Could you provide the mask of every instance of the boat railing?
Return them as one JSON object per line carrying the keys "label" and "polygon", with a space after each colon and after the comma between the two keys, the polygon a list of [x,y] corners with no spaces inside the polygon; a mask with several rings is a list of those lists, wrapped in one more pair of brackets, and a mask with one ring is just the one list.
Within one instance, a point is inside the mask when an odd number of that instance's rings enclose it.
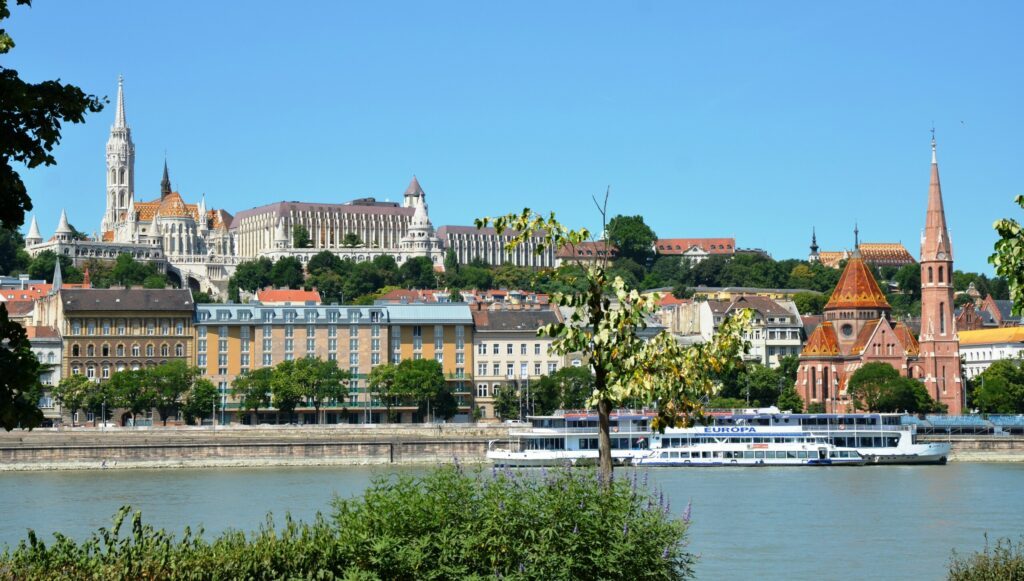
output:
{"label": "boat railing", "polygon": [[[510,435],[519,436],[565,435],[572,434],[592,434],[596,436],[598,433],[598,427],[554,428],[549,428],[535,427],[509,431]],[[651,435],[651,430],[647,429],[625,428],[617,428],[613,427],[611,433],[611,437],[621,437],[625,435],[642,435],[647,436]]]}

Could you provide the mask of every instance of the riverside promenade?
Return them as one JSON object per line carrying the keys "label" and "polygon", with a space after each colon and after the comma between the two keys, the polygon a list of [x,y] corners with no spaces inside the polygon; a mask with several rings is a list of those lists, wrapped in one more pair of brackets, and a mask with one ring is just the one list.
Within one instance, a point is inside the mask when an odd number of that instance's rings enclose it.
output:
{"label": "riverside promenade", "polygon": [[[489,440],[508,440],[510,426],[501,424],[375,424],[371,425],[275,426],[176,427],[43,429],[0,432],[0,471],[128,469],[228,467],[364,465],[383,464],[406,465],[447,463],[456,459],[469,463],[484,462]],[[952,445],[951,462],[1024,462],[1024,438],[1001,436],[919,436],[920,441],[949,441]]]}
{"label": "riverside promenade", "polygon": [[484,462],[489,440],[508,439],[509,426],[498,424],[386,424],[378,425],[270,426],[181,427],[40,429],[0,432],[0,471],[200,467],[232,467],[397,464],[434,464],[454,461]]}

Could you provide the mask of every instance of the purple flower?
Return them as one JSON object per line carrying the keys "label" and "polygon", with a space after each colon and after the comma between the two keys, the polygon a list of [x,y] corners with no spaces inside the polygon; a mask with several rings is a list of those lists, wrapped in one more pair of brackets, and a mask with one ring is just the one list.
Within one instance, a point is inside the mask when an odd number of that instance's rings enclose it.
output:
{"label": "purple flower", "polygon": [[499,509],[500,511],[504,511],[505,509],[505,505],[503,501],[499,501]]}
{"label": "purple flower", "polygon": [[628,534],[628,522],[626,523],[624,523],[623,530],[623,534],[624,536]]}
{"label": "purple flower", "polygon": [[522,562],[520,563],[519,564],[519,571],[520,573],[524,573],[525,571],[525,566]]}
{"label": "purple flower", "polygon": [[649,472],[645,470],[643,478],[643,486],[646,488],[648,485]]}
{"label": "purple flower", "polygon": [[685,523],[689,523],[691,519],[692,498],[688,503],[684,511],[682,518]]}
{"label": "purple flower", "polygon": [[670,549],[667,545],[663,551],[662,556],[663,559],[668,559],[670,554]]}
{"label": "purple flower", "polygon": [[574,525],[573,534],[578,534],[578,523]]}

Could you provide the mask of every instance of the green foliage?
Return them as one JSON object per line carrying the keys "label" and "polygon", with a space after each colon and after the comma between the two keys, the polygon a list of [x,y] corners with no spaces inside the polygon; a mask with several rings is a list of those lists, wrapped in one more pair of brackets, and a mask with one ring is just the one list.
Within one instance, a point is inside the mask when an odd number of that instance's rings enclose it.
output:
{"label": "green foliage", "polygon": [[147,373],[141,370],[124,370],[113,373],[108,381],[104,382],[109,390],[105,394],[110,396],[107,400],[107,408],[115,407],[127,409],[131,414],[133,419],[139,414],[152,409],[157,404],[157,397],[148,380]]}
{"label": "green foliage", "polygon": [[297,375],[295,360],[286,360],[274,366],[271,380],[272,394],[272,406],[281,412],[292,413],[303,400],[303,389],[293,381],[292,376]]}
{"label": "green foliage", "polygon": [[[1020,315],[1024,304],[1024,230],[1015,219],[1003,219],[995,222],[993,226],[999,236],[999,240],[995,243],[994,252],[987,261],[995,267],[996,273],[1007,281],[1009,297],[1014,301],[1013,314]],[[1016,196],[1015,201],[1020,207],[1024,208],[1024,196]]]}
{"label": "green foliage", "polygon": [[414,257],[404,262],[398,270],[401,282],[406,288],[423,289],[429,289],[437,287],[437,280],[431,260],[425,257]]}
{"label": "green foliage", "polygon": [[451,388],[445,380],[442,366],[439,362],[432,359],[405,359],[397,365],[394,376],[393,389],[395,393],[418,403],[420,415],[426,416],[429,407],[430,416],[448,419],[455,415],[457,408],[457,403],[452,392]]}
{"label": "green foliage", "polygon": [[[28,265],[28,273],[32,279],[42,279],[49,283],[53,283],[53,276],[58,257],[56,253],[51,250],[44,250],[35,256]],[[69,257],[61,255],[59,259],[61,267],[62,277],[65,282],[71,282],[75,280],[81,280],[83,274],[76,268],[72,266],[72,261]]]}
{"label": "green foliage", "polygon": [[780,370],[757,364],[748,365],[741,377],[742,395],[751,402],[753,406],[765,407],[775,405],[783,389],[792,385]]}
{"label": "green foliage", "polygon": [[395,380],[397,372],[397,366],[393,364],[382,364],[372,368],[368,378],[368,385],[371,392],[377,394],[377,396],[384,404],[386,408],[389,421],[393,422],[397,419],[392,416],[391,408],[399,403],[399,398],[405,396],[397,392]]}
{"label": "green foliage", "polygon": [[799,357],[796,355],[787,355],[779,358],[779,365],[777,369],[779,373],[788,385],[794,385],[796,380],[799,366]]}
{"label": "green foliage", "polygon": [[353,248],[365,245],[364,243],[358,235],[351,232],[344,235],[341,243],[343,247]]}
{"label": "green foliage", "polygon": [[805,315],[809,315],[822,314],[825,305],[827,301],[827,297],[820,293],[810,292],[800,292],[793,295],[793,300],[800,314]]}
{"label": "green foliage", "polygon": [[986,534],[985,545],[982,551],[964,556],[953,551],[950,561],[947,579],[951,581],[1019,581],[1024,579],[1024,539],[1015,542],[1008,538],[997,539],[995,546],[991,546]]}
{"label": "green foliage", "polygon": [[348,383],[351,377],[349,371],[339,369],[336,360],[324,360],[312,357],[306,357],[292,361],[284,361],[275,367],[273,381],[275,399],[280,389],[279,385],[288,384],[288,395],[283,395],[282,400],[290,397],[293,390],[301,400],[314,407],[318,424],[320,420],[320,410],[325,403],[342,401],[348,394]]}
{"label": "green foliage", "polygon": [[608,242],[617,248],[619,257],[633,261],[634,264],[646,266],[654,258],[654,247],[657,237],[655,233],[645,222],[643,217],[638,215],[634,216],[617,215],[608,222],[606,230]]}
{"label": "green foliage", "polygon": [[273,261],[266,257],[261,257],[257,259],[240,263],[237,267],[234,275],[230,278],[229,286],[233,286],[242,291],[255,292],[272,284],[271,273],[273,266]]}
{"label": "green foliage", "polygon": [[16,230],[3,227],[0,227],[0,274],[9,275],[25,272],[31,259],[24,248],[25,244],[22,235]]}
{"label": "green foliage", "polygon": [[776,406],[783,411],[792,411],[798,413],[802,411],[804,407],[804,403],[794,387],[788,387],[780,394]]}
{"label": "green foliage", "polygon": [[231,530],[209,540],[187,528],[181,538],[142,522],[141,515],[123,506],[110,528],[102,528],[81,543],[60,535],[47,544],[29,530],[28,538],[0,556],[0,579],[156,579],[179,580],[252,579],[368,579],[421,580],[505,578],[510,579],[627,579],[675,580],[691,578],[696,557],[687,551],[688,507],[681,519],[674,514],[660,492],[639,484],[637,472],[602,487],[590,471],[564,470],[542,474],[502,472],[464,474],[459,467],[444,467],[421,477],[395,476],[378,478],[359,498],[334,500],[332,515],[301,524],[289,518],[280,526],[268,516],[266,524],[251,534]]}
{"label": "green foliage", "polygon": [[933,400],[919,381],[901,376],[897,370],[890,365],[880,362],[872,362],[864,365],[855,371],[848,381],[847,393],[856,409],[874,412],[898,412],[923,413],[943,411],[943,406]]}
{"label": "green foliage", "polygon": [[332,271],[337,272],[341,270],[342,266],[342,259],[332,252],[324,250],[311,257],[307,265],[307,270],[311,276],[320,274]]}
{"label": "green foliage", "polygon": [[1024,413],[1024,363],[1019,359],[1006,359],[993,362],[984,372],[971,380],[970,405],[984,413],[996,413],[1015,414]]}
{"label": "green foliage", "polygon": [[151,263],[142,263],[137,261],[129,254],[120,254],[108,271],[102,268],[95,272],[90,268],[90,277],[94,285],[100,288],[104,288],[114,285],[126,286],[142,285],[146,288],[164,288],[168,285],[166,275],[158,271],[155,265]]}
{"label": "green foliage", "polygon": [[500,419],[504,421],[506,420],[519,419],[521,411],[518,390],[512,385],[503,384],[497,387],[493,393],[494,411],[495,415]]}
{"label": "green foliage", "polygon": [[195,367],[191,367],[183,360],[173,360],[154,367],[140,371],[141,379],[152,392],[151,399],[154,405],[161,415],[162,423],[166,425],[168,417],[176,412],[181,403],[183,396],[191,391],[201,376],[201,370]]}
{"label": "green foliage", "polygon": [[209,412],[211,415],[211,421],[215,420],[214,416],[221,400],[217,387],[209,380],[205,378],[198,378],[185,395],[180,409],[190,424],[193,418],[201,418]]}
{"label": "green foliage", "polygon": [[540,415],[548,415],[559,409],[583,409],[594,388],[594,377],[588,368],[580,367],[563,367],[552,374],[543,376],[532,389],[533,395],[536,401],[534,413]]}
{"label": "green foliage", "polygon": [[825,413],[825,404],[822,402],[813,402],[806,405],[806,413],[811,414],[820,414]]}
{"label": "green foliage", "polygon": [[920,301],[921,297],[921,267],[915,263],[902,266],[891,279],[899,286],[900,293],[910,296],[911,301]]}
{"label": "green foliage", "polygon": [[[0,109],[0,135],[4,136],[0,143],[0,225],[13,231],[24,222],[25,212],[31,210],[33,206],[25,186],[14,165],[22,165],[29,170],[41,165],[50,166],[57,162],[51,151],[60,143],[62,123],[84,123],[85,114],[103,110],[104,101],[93,95],[88,95],[76,86],[62,84],[58,81],[44,81],[36,84],[25,82],[14,69],[0,67],[0,93],[3,97],[3,105]],[[0,29],[0,54],[7,54],[14,46],[13,40],[4,29]],[[0,0],[0,22],[10,16],[7,0]],[[17,0],[17,4],[29,4],[28,0]]]}
{"label": "green foliage", "polygon": [[299,249],[312,247],[312,241],[308,229],[303,225],[297,224],[293,226],[292,237],[293,247]]}
{"label": "green foliage", "polygon": [[232,384],[231,391],[233,397],[237,398],[241,409],[253,412],[252,424],[256,424],[258,409],[270,407],[273,388],[274,369],[269,367],[265,367],[249,371],[236,377]]}
{"label": "green foliage", "polygon": [[70,412],[73,426],[75,425],[75,414],[85,406],[87,401],[92,381],[91,383],[86,376],[79,374],[75,374],[62,378],[58,384],[51,389],[52,396],[66,409]]}
{"label": "green foliage", "polygon": [[707,407],[711,409],[744,409],[750,407],[747,402],[743,399],[727,397],[715,397],[708,401]]}
{"label": "green foliage", "polygon": [[297,258],[288,256],[279,259],[274,262],[270,272],[270,282],[274,287],[281,288],[297,289],[302,287],[305,278],[304,271],[301,261]]}
{"label": "green foliage", "polygon": [[43,421],[43,415],[37,405],[41,386],[39,380],[40,365],[32,349],[25,330],[18,324],[10,320],[5,304],[0,303],[0,372],[0,427],[8,431],[17,427],[30,428],[36,427]]}
{"label": "green foliage", "polygon": [[458,274],[459,266],[457,256],[453,248],[449,247],[446,251],[443,262],[446,275],[450,276],[454,276]]}

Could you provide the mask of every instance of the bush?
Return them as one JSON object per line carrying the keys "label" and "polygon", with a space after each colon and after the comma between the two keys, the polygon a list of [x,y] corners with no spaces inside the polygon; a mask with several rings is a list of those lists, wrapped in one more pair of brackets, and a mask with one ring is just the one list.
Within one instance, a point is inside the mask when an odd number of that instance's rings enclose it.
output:
{"label": "bush", "polygon": [[181,539],[142,523],[140,513],[131,514],[131,532],[120,531],[131,509],[121,508],[111,529],[102,528],[81,544],[58,534],[50,547],[32,533],[12,552],[0,555],[0,579],[46,578],[247,579],[311,578],[320,579],[604,578],[681,579],[691,577],[695,557],[684,549],[688,515],[676,519],[661,494],[648,490],[631,471],[603,491],[593,471],[580,469],[526,474],[496,471],[466,475],[457,467],[445,467],[422,477],[386,477],[376,480],[360,499],[335,499],[332,517],[318,516],[309,524],[288,520],[278,528],[271,519],[252,535],[230,530],[210,542],[186,529]]}
{"label": "bush", "polygon": [[1019,581],[1024,580],[1024,538],[1017,543],[1005,538],[997,540],[995,546],[991,547],[986,536],[985,546],[983,550],[968,556],[960,556],[954,551],[950,562],[948,579],[952,581]]}

